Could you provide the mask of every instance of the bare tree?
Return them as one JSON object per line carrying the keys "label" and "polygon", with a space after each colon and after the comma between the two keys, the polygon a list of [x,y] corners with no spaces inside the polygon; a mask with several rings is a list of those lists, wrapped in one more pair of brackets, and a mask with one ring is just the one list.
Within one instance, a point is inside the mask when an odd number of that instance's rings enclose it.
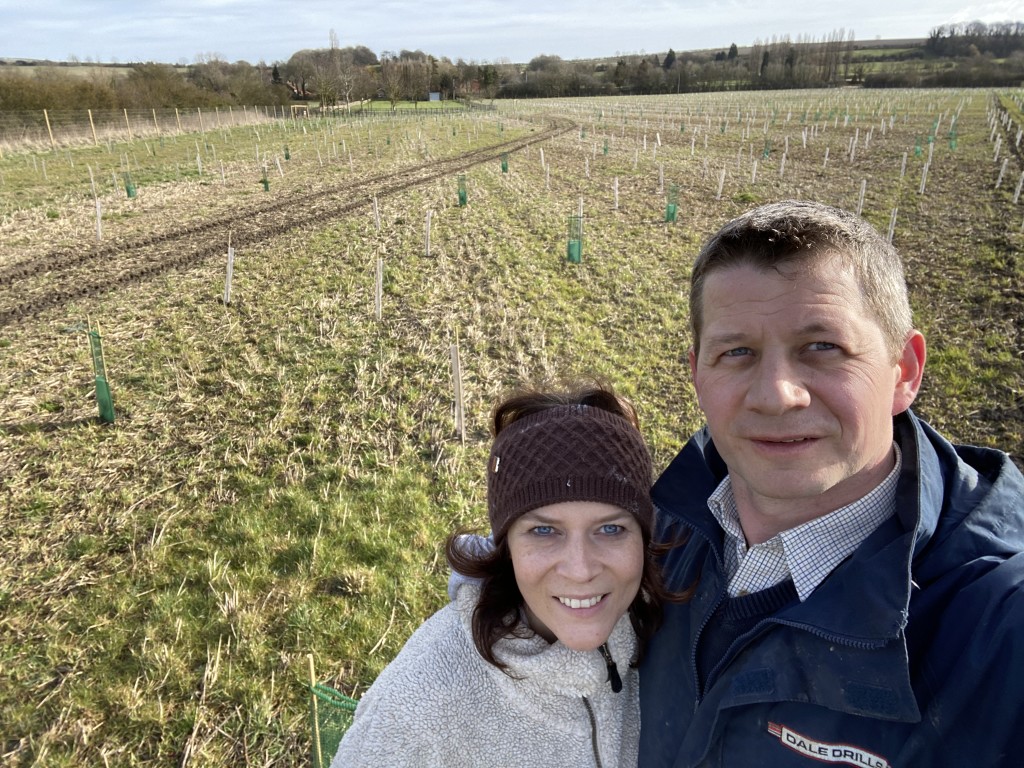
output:
{"label": "bare tree", "polygon": [[380,54],[379,82],[381,89],[391,104],[392,110],[396,110],[398,102],[403,98],[405,87],[401,61],[391,52],[385,51]]}
{"label": "bare tree", "polygon": [[309,50],[302,50],[292,55],[285,66],[285,82],[291,90],[294,98],[306,100],[311,96],[309,88],[315,77],[315,71],[314,52]]}
{"label": "bare tree", "polygon": [[426,60],[403,62],[403,73],[405,81],[405,97],[416,102],[426,99],[429,90],[431,75],[431,64]]}

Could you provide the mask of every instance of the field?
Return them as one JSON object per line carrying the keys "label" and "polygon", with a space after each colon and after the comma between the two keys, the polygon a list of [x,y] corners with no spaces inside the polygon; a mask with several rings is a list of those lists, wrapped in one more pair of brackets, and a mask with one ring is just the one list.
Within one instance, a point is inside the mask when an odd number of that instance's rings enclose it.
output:
{"label": "field", "polygon": [[[446,602],[443,539],[452,529],[483,526],[487,414],[496,397],[518,382],[590,373],[606,377],[636,403],[659,469],[701,422],[686,373],[688,273],[701,240],[727,219],[760,202],[802,196],[856,210],[887,234],[905,257],[917,322],[930,342],[925,387],[914,409],[952,439],[1002,448],[1024,459],[1024,266],[1020,258],[1024,204],[1014,198],[1024,166],[1015,145],[1019,127],[1007,114],[1020,95],[977,91],[883,92],[844,90],[499,103],[494,110],[381,114],[177,128],[163,119],[147,136],[90,136],[62,146],[4,144],[0,164],[0,757],[3,766],[308,765],[307,654],[326,683],[358,697],[423,619]],[[99,420],[87,328],[100,328],[116,420]],[[460,355],[466,437],[455,431],[452,348]],[[569,218],[583,208],[582,263],[566,261]],[[234,254],[231,301],[224,303],[228,246]],[[665,221],[670,197],[679,204],[676,221]]]}

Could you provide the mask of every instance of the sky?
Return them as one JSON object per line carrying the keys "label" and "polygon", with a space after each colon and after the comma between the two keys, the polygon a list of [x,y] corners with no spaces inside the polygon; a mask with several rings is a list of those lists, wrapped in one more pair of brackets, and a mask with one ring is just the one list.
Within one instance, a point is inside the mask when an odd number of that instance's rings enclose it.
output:
{"label": "sky", "polygon": [[732,42],[742,47],[777,36],[823,38],[841,29],[859,41],[923,37],[940,24],[979,20],[987,23],[1024,20],[1024,0],[844,0],[646,0],[635,4],[620,0],[361,0],[173,0],[0,0],[0,58],[114,63],[147,62],[182,64],[215,58],[231,62],[284,62],[298,50],[329,47],[332,29],[341,47],[362,45],[379,54],[383,51],[419,50],[435,56],[481,63],[524,63],[541,54],[570,59],[608,57],[623,54],[727,48]]}

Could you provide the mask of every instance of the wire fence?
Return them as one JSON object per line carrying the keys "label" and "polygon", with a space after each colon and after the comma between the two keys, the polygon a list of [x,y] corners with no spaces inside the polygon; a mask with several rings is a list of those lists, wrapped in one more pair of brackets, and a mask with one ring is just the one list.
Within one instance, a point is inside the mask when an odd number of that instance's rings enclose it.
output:
{"label": "wire fence", "polygon": [[98,144],[110,141],[132,141],[138,138],[148,138],[250,125],[256,125],[295,116],[300,113],[289,106],[273,106],[150,109],[0,111],[0,147],[11,149],[31,148],[50,149],[86,144]]}
{"label": "wire fence", "polygon": [[336,119],[364,121],[393,121],[397,118],[416,119],[447,114],[464,113],[468,107],[494,111],[494,106],[458,102],[422,109],[402,109],[395,112],[382,109],[367,109],[366,102],[360,101],[348,106],[322,108],[308,103],[284,105],[200,108],[0,111],[0,150],[46,150],[92,144],[97,145],[111,141],[130,141],[190,133],[200,133],[283,120],[309,120]]}

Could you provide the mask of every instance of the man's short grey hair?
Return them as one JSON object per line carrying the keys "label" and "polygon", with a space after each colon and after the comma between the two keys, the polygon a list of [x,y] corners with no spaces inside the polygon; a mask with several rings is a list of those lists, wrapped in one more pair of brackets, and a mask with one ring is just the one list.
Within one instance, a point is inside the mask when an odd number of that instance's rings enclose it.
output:
{"label": "man's short grey hair", "polygon": [[773,270],[782,264],[815,266],[830,258],[838,258],[840,263],[852,269],[866,307],[881,329],[893,358],[897,358],[913,328],[913,322],[901,259],[895,248],[866,221],[846,211],[814,202],[786,200],[760,206],[728,222],[706,242],[696,258],[691,277],[690,302],[690,321],[695,351],[699,349],[700,335],[703,325],[703,291],[708,274],[734,266],[745,265],[764,270]]}

